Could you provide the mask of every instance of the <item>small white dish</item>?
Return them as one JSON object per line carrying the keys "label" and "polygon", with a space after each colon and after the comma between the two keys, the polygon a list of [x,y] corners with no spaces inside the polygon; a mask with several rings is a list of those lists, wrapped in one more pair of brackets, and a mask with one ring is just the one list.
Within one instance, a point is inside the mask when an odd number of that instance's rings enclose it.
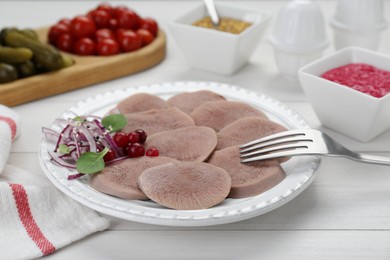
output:
{"label": "small white dish", "polygon": [[390,57],[380,53],[357,47],[348,47],[309,64],[299,70],[299,76],[300,82],[318,117],[322,124],[337,131],[361,141],[367,142],[390,128],[390,94],[380,98],[377,98],[342,85],[328,80],[321,77],[322,74],[332,69],[352,63],[365,63],[371,65],[380,69],[390,71]]}
{"label": "small white dish", "polygon": [[227,75],[232,74],[245,65],[257,46],[259,40],[263,34],[269,20],[270,16],[267,12],[258,11],[228,4],[216,2],[216,6],[219,16],[233,18],[246,21],[253,24],[239,34],[233,34],[212,29],[199,27],[191,24],[208,15],[204,5],[199,5],[193,9],[170,22],[169,27],[170,31],[189,64],[196,68]]}
{"label": "small white dish", "polygon": [[[48,178],[56,187],[70,197],[86,206],[105,214],[132,221],[144,223],[171,226],[204,226],[230,223],[254,217],[263,214],[279,207],[290,201],[308,187],[315,177],[315,171],[320,161],[319,157],[313,156],[304,156],[294,157],[282,164],[287,177],[280,183],[266,192],[256,196],[240,199],[226,199],[221,203],[211,208],[202,210],[175,210],[166,208],[151,201],[126,200],[104,194],[95,190],[89,186],[87,177],[69,181],[67,177],[69,173],[68,169],[59,166],[51,161],[48,151],[52,150],[54,145],[49,143],[43,138],[40,144],[39,159],[41,167]],[[302,117],[278,101],[267,96],[234,86],[220,83],[208,82],[170,82],[160,84],[136,86],[105,93],[80,101],[62,113],[58,118],[68,118],[77,115],[104,115],[125,97],[136,93],[143,92],[156,95],[166,100],[174,95],[185,91],[189,92],[207,89],[220,94],[228,99],[247,103],[264,112],[272,120],[283,125],[289,129],[296,129],[309,127]],[[49,128],[58,131],[63,128],[55,122]],[[127,82],[124,87],[128,86]]]}

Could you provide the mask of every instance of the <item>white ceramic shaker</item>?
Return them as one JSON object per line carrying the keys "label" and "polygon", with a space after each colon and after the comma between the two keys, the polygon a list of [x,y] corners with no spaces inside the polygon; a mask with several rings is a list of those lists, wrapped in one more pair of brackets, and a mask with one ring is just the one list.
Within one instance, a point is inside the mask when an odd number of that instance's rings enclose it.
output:
{"label": "white ceramic shaker", "polygon": [[331,20],[331,26],[333,27],[335,48],[338,49],[353,45],[374,50],[378,49],[383,31],[387,28],[387,23],[384,18],[384,0],[338,0],[336,11],[334,16]]}
{"label": "white ceramic shaker", "polygon": [[276,19],[274,27],[269,37],[269,39],[274,48],[274,52],[275,60],[281,74],[286,78],[292,80],[298,80],[297,71],[304,65],[321,57],[325,48],[330,44],[325,31],[325,24],[323,15],[319,5],[309,0],[292,0],[281,9]]}

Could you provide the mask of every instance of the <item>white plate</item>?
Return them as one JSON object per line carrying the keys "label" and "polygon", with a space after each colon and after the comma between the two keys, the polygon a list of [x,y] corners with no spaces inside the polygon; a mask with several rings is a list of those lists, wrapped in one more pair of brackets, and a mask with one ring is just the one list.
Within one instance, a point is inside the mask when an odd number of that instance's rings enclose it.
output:
{"label": "white plate", "polygon": [[[246,219],[263,214],[281,206],[300,194],[313,180],[315,171],[320,161],[318,157],[307,156],[303,157],[294,157],[282,165],[288,175],[281,183],[264,193],[253,197],[242,199],[227,199],[222,203],[209,209],[201,210],[174,210],[165,208],[149,201],[124,200],[98,192],[88,185],[88,178],[83,178],[76,180],[67,180],[68,172],[66,168],[60,167],[51,162],[47,151],[54,146],[41,139],[39,157],[42,169],[55,186],[70,197],[87,206],[103,213],[128,220],[152,224],[175,226],[202,226],[229,223]],[[194,91],[202,89],[207,89],[219,93],[230,100],[238,100],[249,104],[265,112],[271,120],[278,122],[290,129],[303,128],[308,128],[306,122],[297,114],[281,103],[269,97],[234,86],[219,83],[205,82],[174,82],[168,83],[134,87],[105,93],[82,101],[71,107],[58,118],[73,118],[74,114],[83,115],[93,114],[102,115],[125,97],[138,92],[144,92],[154,94],[166,99],[175,94],[186,91]],[[49,127],[59,131],[61,126],[54,124]]]}

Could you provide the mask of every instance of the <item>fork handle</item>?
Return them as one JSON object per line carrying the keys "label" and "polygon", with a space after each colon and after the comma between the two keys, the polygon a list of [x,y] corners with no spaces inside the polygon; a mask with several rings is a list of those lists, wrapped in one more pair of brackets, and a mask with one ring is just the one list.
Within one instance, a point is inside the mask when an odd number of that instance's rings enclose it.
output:
{"label": "fork handle", "polygon": [[349,156],[349,158],[354,160],[363,162],[377,164],[386,165],[390,165],[390,158],[388,157],[376,155],[364,154],[357,153],[353,153],[353,155],[351,156]]}

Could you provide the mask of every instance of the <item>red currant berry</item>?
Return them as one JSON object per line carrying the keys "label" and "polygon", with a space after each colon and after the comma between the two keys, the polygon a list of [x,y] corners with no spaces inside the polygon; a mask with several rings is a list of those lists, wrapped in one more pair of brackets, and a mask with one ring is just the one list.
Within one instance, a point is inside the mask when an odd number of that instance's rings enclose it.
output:
{"label": "red currant berry", "polygon": [[146,156],[150,156],[152,157],[159,156],[159,150],[155,147],[150,147],[146,152]]}
{"label": "red currant berry", "polygon": [[122,149],[123,153],[125,156],[129,154],[127,153],[130,151],[128,151],[130,147],[132,144],[133,143],[127,143],[129,144]]}
{"label": "red currant berry", "polygon": [[140,135],[136,132],[132,132],[127,134],[128,139],[128,143],[138,143],[140,138]]}
{"label": "red currant berry", "polygon": [[124,147],[128,144],[128,140],[127,135],[123,132],[117,132],[113,137],[114,140],[117,146],[122,148]]}
{"label": "red currant berry", "polygon": [[139,157],[144,156],[145,152],[145,150],[144,146],[139,143],[135,143],[133,144],[129,144],[128,149],[128,156],[131,157]]}
{"label": "red currant berry", "polygon": [[147,135],[145,131],[141,129],[138,129],[134,131],[139,134],[139,143],[143,144],[143,142],[144,144],[147,138]]}
{"label": "red currant berry", "polygon": [[116,157],[116,155],[114,151],[110,150],[108,150],[108,151],[103,158],[105,162],[108,162],[114,160]]}

